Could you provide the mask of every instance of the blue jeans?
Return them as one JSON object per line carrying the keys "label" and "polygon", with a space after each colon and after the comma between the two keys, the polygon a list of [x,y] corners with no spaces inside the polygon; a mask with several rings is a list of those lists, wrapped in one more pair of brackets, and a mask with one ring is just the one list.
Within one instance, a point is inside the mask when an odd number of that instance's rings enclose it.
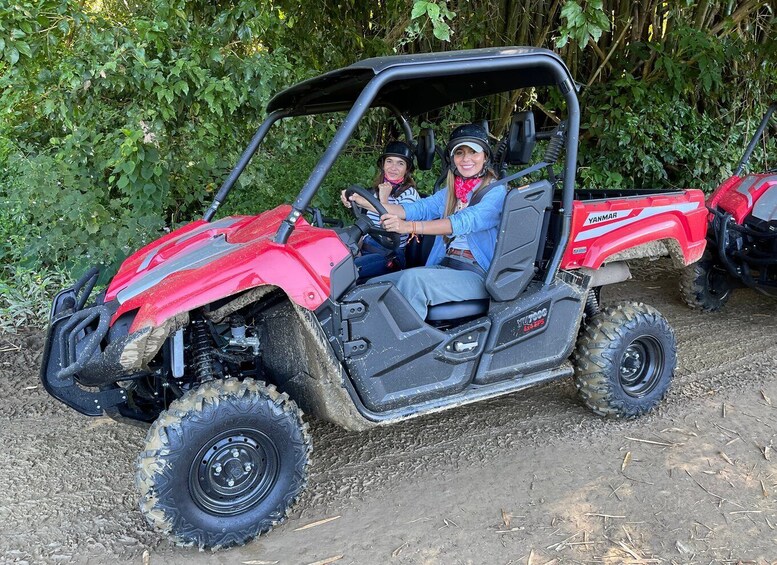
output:
{"label": "blue jeans", "polygon": [[455,269],[436,265],[434,266],[413,268],[377,277],[369,282],[392,282],[423,320],[427,316],[428,306],[451,302],[488,298],[488,294],[485,288],[483,277],[475,272]]}
{"label": "blue jeans", "polygon": [[354,261],[358,269],[360,283],[367,279],[395,271],[404,267],[405,261],[404,249],[399,249],[393,257],[385,256],[379,253],[366,253],[363,251],[361,255],[357,256]]}
{"label": "blue jeans", "polygon": [[367,279],[399,270],[404,268],[406,263],[405,256],[405,248],[401,247],[395,251],[389,249],[382,246],[368,235],[363,242],[360,254],[354,259],[359,274],[358,283],[364,282]]}

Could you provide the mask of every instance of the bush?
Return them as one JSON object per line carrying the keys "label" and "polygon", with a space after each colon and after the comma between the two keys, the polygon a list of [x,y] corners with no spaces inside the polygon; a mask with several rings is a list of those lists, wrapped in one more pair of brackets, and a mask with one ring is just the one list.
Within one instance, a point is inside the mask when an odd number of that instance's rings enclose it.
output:
{"label": "bush", "polygon": [[[25,295],[40,296],[67,272],[77,275],[89,264],[103,264],[108,273],[130,252],[169,229],[200,216],[265,116],[264,108],[277,91],[311,75],[374,55],[496,45],[500,42],[539,45],[567,43],[561,52],[576,78],[594,84],[582,94],[583,123],[580,148],[580,185],[605,188],[662,187],[700,187],[710,190],[732,170],[768,100],[758,97],[774,90],[777,74],[772,10],[759,2],[703,3],[698,11],[693,3],[657,4],[638,19],[637,3],[620,3],[616,12],[609,3],[565,1],[560,11],[546,10],[541,2],[506,3],[503,11],[479,0],[458,4],[456,14],[437,2],[354,2],[346,12],[337,3],[300,15],[298,3],[243,0],[221,3],[174,0],[78,2],[74,0],[23,0],[0,5],[0,226],[0,283],[16,305],[25,303]],[[293,200],[331,139],[339,120],[338,116],[293,118],[275,127],[219,213],[255,213]],[[374,173],[374,159],[391,130],[384,115],[377,111],[361,124],[353,142],[338,159],[313,203],[330,216],[348,217],[339,201],[339,191],[352,183],[369,184]],[[520,99],[500,96],[463,106],[442,118],[458,123],[484,118],[505,122]],[[767,164],[766,154],[775,147],[774,136],[754,154],[753,168]],[[437,171],[416,174],[422,190],[431,191]],[[441,140],[449,129],[434,112],[427,116]],[[23,321],[37,317],[27,306],[15,310]],[[521,109],[537,101],[534,91],[517,104]],[[550,111],[560,100],[542,101]],[[598,41],[602,49],[595,51],[587,46]],[[494,18],[472,17],[487,12]]]}
{"label": "bush", "polygon": [[19,266],[4,266],[0,271],[0,332],[14,333],[22,327],[44,327],[47,322],[52,298],[56,293],[72,284],[72,280],[68,272],[62,269],[56,269],[46,273],[40,271]]}

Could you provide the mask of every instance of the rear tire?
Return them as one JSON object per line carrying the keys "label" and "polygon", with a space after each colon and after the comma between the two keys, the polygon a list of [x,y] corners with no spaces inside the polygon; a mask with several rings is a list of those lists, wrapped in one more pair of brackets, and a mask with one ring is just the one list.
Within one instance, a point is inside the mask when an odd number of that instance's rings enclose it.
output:
{"label": "rear tire", "polygon": [[631,419],[652,410],[664,396],[670,384],[676,364],[676,345],[674,333],[665,318],[655,308],[639,303],[626,302],[607,307],[586,322],[578,338],[577,346],[573,359],[575,366],[575,380],[581,400],[597,414],[608,417]]}
{"label": "rear tire", "polygon": [[707,312],[714,312],[720,310],[728,300],[733,289],[731,278],[725,268],[716,261],[712,252],[708,248],[699,261],[684,268],[681,275],[680,288],[683,299],[690,308]]}
{"label": "rear tire", "polygon": [[140,509],[149,523],[182,544],[213,548],[241,545],[283,521],[305,487],[311,447],[311,441],[296,404],[273,387],[250,379],[211,381],[185,394],[160,415],[148,431],[145,450],[139,455],[136,465],[136,485],[140,494]]}

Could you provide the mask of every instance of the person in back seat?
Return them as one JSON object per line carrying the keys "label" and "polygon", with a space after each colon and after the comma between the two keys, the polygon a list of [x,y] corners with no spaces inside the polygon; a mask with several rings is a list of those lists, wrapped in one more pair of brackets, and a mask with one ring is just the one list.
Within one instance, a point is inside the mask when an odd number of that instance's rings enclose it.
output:
{"label": "person in back seat", "polygon": [[[402,205],[417,201],[419,197],[415,182],[411,174],[414,168],[414,153],[406,143],[399,141],[392,141],[387,144],[377,163],[379,170],[373,182],[373,191],[385,207],[387,204]],[[405,268],[405,249],[408,239],[408,235],[402,235],[398,249],[389,249],[368,235],[362,240],[360,254],[354,259],[359,273],[358,283],[366,279]],[[369,205],[367,215],[376,226],[380,226],[380,217]],[[345,191],[341,192],[341,200],[346,207],[351,208],[351,202],[345,198]]]}
{"label": "person in back seat", "polygon": [[[444,152],[450,161],[447,187],[431,196],[412,203],[401,205],[386,205],[387,213],[380,218],[384,228],[401,234],[437,236],[426,265],[374,278],[370,282],[391,281],[404,295],[421,318],[425,319],[429,306],[449,302],[488,298],[484,280],[493,257],[506,191],[504,185],[497,185],[491,190],[487,187],[498,178],[490,166],[491,152],[486,131],[477,124],[467,124],[454,129]],[[358,195],[352,195],[351,200],[369,209],[369,204]]]}

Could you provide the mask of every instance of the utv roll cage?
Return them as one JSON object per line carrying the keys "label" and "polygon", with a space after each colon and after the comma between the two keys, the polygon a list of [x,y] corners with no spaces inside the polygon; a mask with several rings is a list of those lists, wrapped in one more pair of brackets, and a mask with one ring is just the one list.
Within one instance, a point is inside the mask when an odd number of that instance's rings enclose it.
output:
{"label": "utv roll cage", "polygon": [[774,103],[769,106],[756,131],[747,147],[734,172],[734,176],[740,176],[744,171],[755,148],[761,138],[761,136],[769,124],[771,117],[777,109],[777,103]]}
{"label": "utv roll cage", "polygon": [[413,140],[408,118],[452,104],[520,88],[556,86],[564,97],[567,107],[567,124],[565,139],[565,160],[562,178],[561,216],[562,222],[559,238],[543,282],[548,286],[554,279],[569,239],[575,183],[580,116],[577,86],[564,62],[553,51],[537,48],[490,48],[475,50],[422,54],[414,56],[392,56],[368,59],[300,83],[277,94],[267,106],[268,114],[204,215],[203,219],[210,222],[274,123],[286,117],[344,111],[349,112],[292,205],[292,210],[277,231],[274,241],[283,245],[287,242],[298,219],[308,207],[334,162],[350,138],[360,120],[370,108],[383,107],[395,114],[409,141]]}

